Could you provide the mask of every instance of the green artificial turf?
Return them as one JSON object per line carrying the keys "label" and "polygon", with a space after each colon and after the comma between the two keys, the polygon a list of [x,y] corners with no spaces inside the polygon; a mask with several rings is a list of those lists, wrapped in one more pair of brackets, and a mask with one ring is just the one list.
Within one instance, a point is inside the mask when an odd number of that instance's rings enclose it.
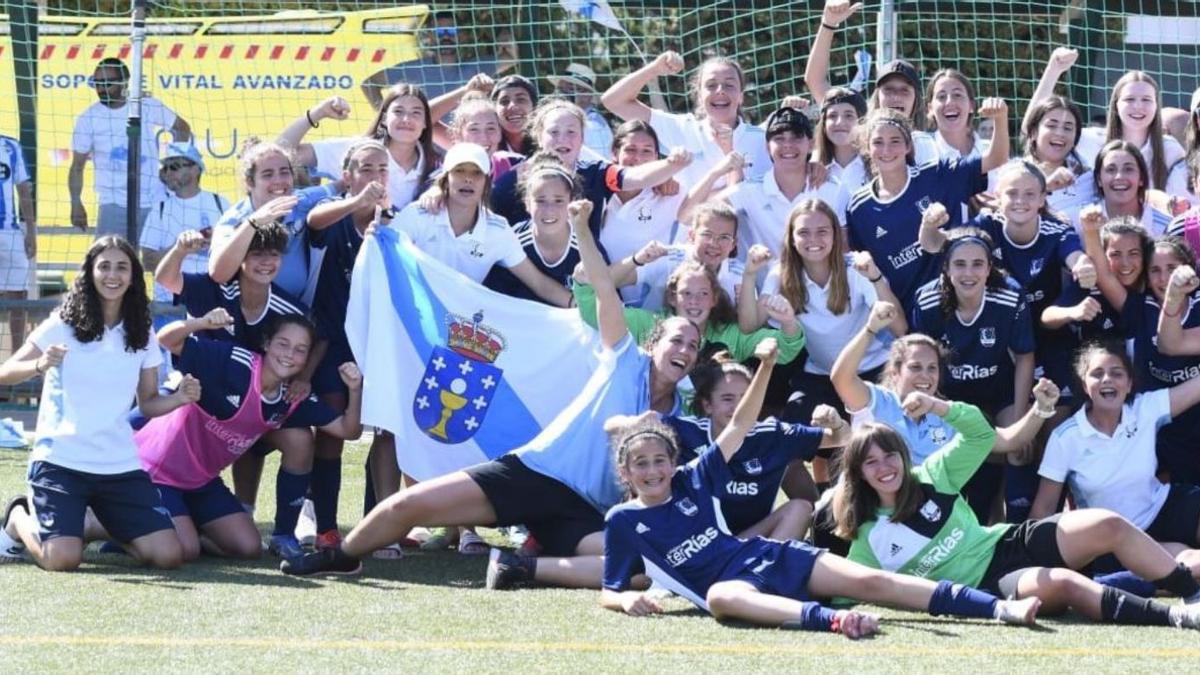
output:
{"label": "green artificial turf", "polygon": [[[380,670],[435,672],[633,672],[688,673],[797,672],[804,669],[851,672],[1120,672],[1195,669],[1200,662],[1200,632],[1094,625],[1070,617],[1046,619],[1035,629],[1000,626],[989,622],[947,620],[883,609],[884,632],[873,639],[855,643],[838,636],[719,624],[678,599],[669,600],[666,616],[635,619],[599,608],[597,591],[543,589],[493,593],[482,588],[486,558],[412,551],[399,561],[368,561],[362,577],[297,579],[281,575],[273,558],[245,563],[206,558],[169,574],[140,569],[122,556],[97,554],[92,548],[79,572],[48,574],[29,564],[0,565],[0,672],[334,672]],[[356,521],[361,503],[363,445],[347,449],[340,518],[344,530]],[[22,492],[27,455],[22,452],[1,452],[0,497]],[[269,458],[257,518],[261,529],[270,527],[275,460]],[[495,532],[483,531],[491,541],[502,541]]]}

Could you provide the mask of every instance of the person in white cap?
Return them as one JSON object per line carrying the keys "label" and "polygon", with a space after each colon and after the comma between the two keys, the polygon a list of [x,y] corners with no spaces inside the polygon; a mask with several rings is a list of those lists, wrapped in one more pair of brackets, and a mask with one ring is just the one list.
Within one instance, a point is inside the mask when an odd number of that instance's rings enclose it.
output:
{"label": "person in white cap", "polygon": [[[211,235],[213,227],[231,204],[223,196],[201,189],[200,180],[205,168],[200,152],[191,143],[170,143],[163,157],[159,169],[159,178],[170,192],[169,196],[152,205],[144,225],[139,241],[140,252],[146,269],[154,270],[165,253],[173,246],[181,232],[188,230],[198,231],[207,237]],[[188,273],[206,273],[208,262],[207,249],[189,255],[184,261],[182,271]],[[168,302],[172,300],[172,294],[156,283],[154,289],[154,300]]]}
{"label": "person in white cap", "polygon": [[552,76],[548,78],[555,87],[555,94],[573,102],[585,112],[586,118],[584,141],[585,147],[595,152],[600,157],[612,161],[613,132],[610,124],[597,107],[598,93],[595,87],[596,75],[592,69],[580,63],[572,63],[567,66],[564,74]]}

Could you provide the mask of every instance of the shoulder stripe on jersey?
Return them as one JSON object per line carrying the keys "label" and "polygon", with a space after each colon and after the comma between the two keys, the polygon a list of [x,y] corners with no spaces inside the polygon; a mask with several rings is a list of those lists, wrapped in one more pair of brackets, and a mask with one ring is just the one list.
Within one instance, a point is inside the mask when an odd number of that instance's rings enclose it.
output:
{"label": "shoulder stripe on jersey", "polygon": [[240,287],[236,278],[224,284],[220,284],[219,286],[221,293],[225,300],[230,301],[240,298]]}
{"label": "shoulder stripe on jersey", "polygon": [[304,310],[299,306],[291,302],[272,293],[268,302],[268,308],[276,311],[276,313],[285,314],[305,314]]}
{"label": "shoulder stripe on jersey", "polygon": [[253,355],[252,352],[242,347],[234,346],[231,352],[231,359],[248,367],[251,367]]}
{"label": "shoulder stripe on jersey", "polygon": [[1006,290],[998,290],[996,291],[989,291],[985,292],[985,300],[992,302],[992,303],[1006,306],[1015,307],[1020,303],[1021,299],[1020,295],[1012,291]]}

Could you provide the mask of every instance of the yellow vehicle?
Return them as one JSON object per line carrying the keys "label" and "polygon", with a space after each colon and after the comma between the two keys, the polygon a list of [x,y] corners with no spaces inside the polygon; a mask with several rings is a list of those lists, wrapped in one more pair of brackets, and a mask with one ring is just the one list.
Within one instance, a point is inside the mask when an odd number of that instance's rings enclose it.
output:
{"label": "yellow vehicle", "polygon": [[[426,5],[414,5],[390,9],[344,12],[290,11],[264,16],[149,19],[143,55],[143,90],[188,121],[206,165],[202,186],[236,201],[245,193],[236,180],[236,153],[247,137],[274,138],[294,117],[333,94],[347,98],[353,110],[350,119],[313,130],[308,139],[361,134],[375,114],[359,87],[362,81],[380,69],[421,57],[416,31],[431,13]],[[98,60],[115,56],[130,64],[129,20],[125,18],[41,17],[38,52],[38,166],[39,271],[75,269],[92,236],[69,228],[68,170],[71,163],[71,136],[77,116],[97,99],[89,81]],[[17,134],[16,97],[7,19],[0,15],[0,133]],[[89,162],[83,193],[88,212],[95,215],[93,179]],[[160,147],[170,141],[169,132],[160,133]]]}

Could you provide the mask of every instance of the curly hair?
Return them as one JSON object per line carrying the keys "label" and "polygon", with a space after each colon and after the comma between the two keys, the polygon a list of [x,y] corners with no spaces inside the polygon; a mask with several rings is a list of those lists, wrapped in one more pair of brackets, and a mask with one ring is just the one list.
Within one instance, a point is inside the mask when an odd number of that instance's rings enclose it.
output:
{"label": "curly hair", "polygon": [[908,148],[906,155],[906,163],[910,166],[915,165],[915,147],[913,139],[913,126],[909,118],[896,111],[886,108],[876,108],[870,112],[864,121],[859,124],[858,131],[859,135],[858,144],[859,152],[870,176],[877,176],[877,171],[870,159],[871,149],[870,137],[878,129],[885,126],[889,126],[895,129],[902,135]]}
{"label": "curly hair", "polygon": [[124,330],[126,351],[133,353],[145,348],[150,343],[151,317],[143,267],[134,248],[122,236],[108,235],[98,238],[88,249],[80,271],[59,310],[59,315],[63,322],[72,328],[76,339],[83,344],[102,339],[105,329],[102,301],[96,287],[94,270],[97,258],[107,250],[117,249],[126,255],[130,263],[130,283],[121,300],[120,315]]}

